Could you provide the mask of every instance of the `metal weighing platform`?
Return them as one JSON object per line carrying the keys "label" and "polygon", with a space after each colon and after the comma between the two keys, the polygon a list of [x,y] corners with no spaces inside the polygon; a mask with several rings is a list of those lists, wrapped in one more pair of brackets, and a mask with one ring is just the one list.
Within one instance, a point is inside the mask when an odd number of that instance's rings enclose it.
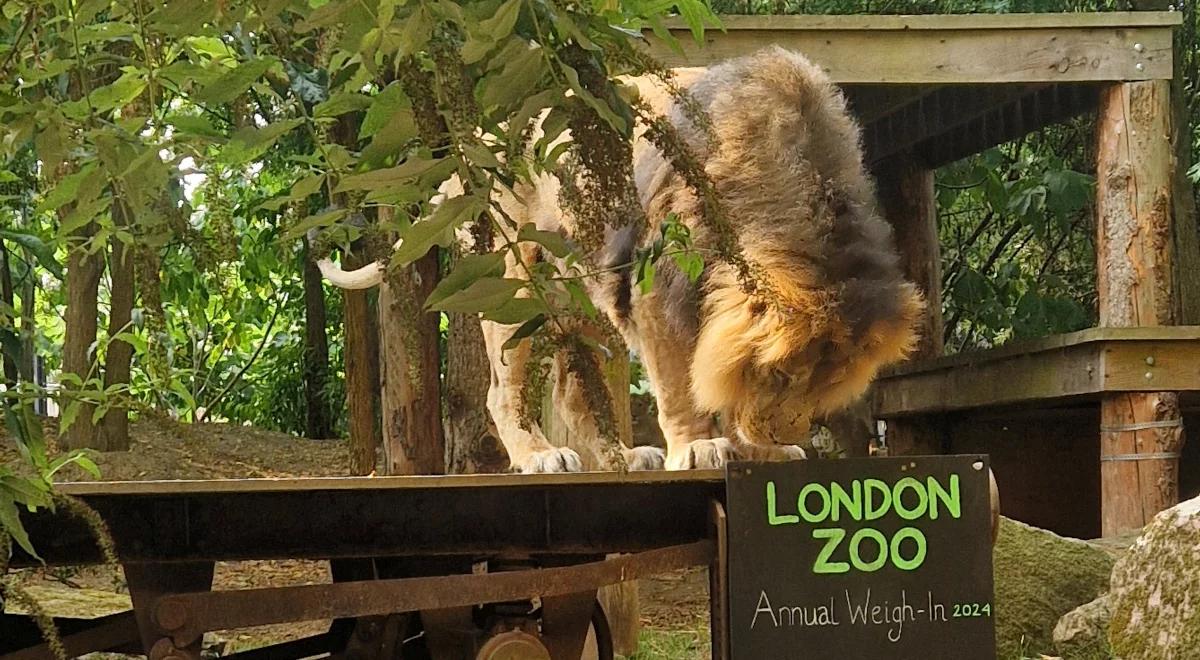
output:
{"label": "metal weighing platform", "polygon": [[[130,590],[134,611],[90,621],[59,621],[69,655],[98,651],[145,653],[152,660],[197,660],[204,632],[310,620],[333,620],[327,634],[227,656],[248,660],[267,660],[331,656],[361,660],[384,658],[577,660],[587,643],[590,657],[612,658],[611,637],[596,595],[598,587],[687,567],[710,566],[714,658],[723,657],[722,572],[724,473],[720,471],[223,480],[203,481],[63,483],[61,492],[79,497],[98,511],[110,526]],[[212,592],[214,562],[275,559],[330,560],[333,584]],[[82,565],[102,561],[94,539],[83,523],[63,512],[27,517],[33,544],[49,565]],[[31,619],[0,614],[0,660],[52,658]],[[14,566],[34,566],[32,558],[18,554]]]}

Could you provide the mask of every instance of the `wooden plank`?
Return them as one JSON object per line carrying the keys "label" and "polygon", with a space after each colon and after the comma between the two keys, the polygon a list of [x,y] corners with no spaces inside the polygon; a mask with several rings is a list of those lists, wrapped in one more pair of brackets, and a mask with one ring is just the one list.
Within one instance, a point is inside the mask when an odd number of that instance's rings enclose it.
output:
{"label": "wooden plank", "polygon": [[648,37],[648,51],[670,67],[703,66],[756,51],[772,43],[805,54],[839,83],[961,83],[1111,81],[1170,79],[1172,75],[1172,28],[1164,26],[1078,27],[1052,26],[989,28],[971,26],[963,19],[957,27],[924,28],[919,24],[878,28],[863,23],[834,28],[825,22],[775,21],[786,17],[772,17],[770,27],[743,25],[723,32],[707,30],[701,47],[684,31],[675,31],[683,52],[679,53],[658,38]]}
{"label": "wooden plank", "polygon": [[1097,327],[1071,333],[1058,334],[1036,339],[1011,342],[997,348],[979,351],[966,352],[934,359],[912,362],[886,372],[883,376],[898,376],[913,373],[938,370],[967,365],[977,365],[992,361],[998,361],[1022,354],[1040,352],[1098,342],[1129,342],[1144,341],[1183,342],[1200,339],[1200,326],[1165,326],[1161,327],[1139,327],[1119,328]]}
{"label": "wooden plank", "polygon": [[[1128,11],[1124,12],[1087,12],[971,14],[879,15],[864,14],[848,15],[721,15],[720,21],[723,28],[730,31],[771,29],[840,31],[845,30],[914,30],[1010,29],[1015,28],[1043,28],[1047,29],[1082,28],[1172,27],[1182,24],[1182,14],[1171,11]],[[673,18],[663,22],[672,31],[687,32],[687,24],[680,19]]]}
{"label": "wooden plank", "polygon": [[1045,405],[1081,397],[1094,399],[1107,393],[1174,391],[1200,391],[1200,338],[1171,340],[1098,340],[1058,345],[1047,341],[1042,348],[1021,352],[1011,349],[984,352],[935,361],[935,365],[883,376],[875,382],[873,404],[876,415],[884,419],[968,409],[1027,404]]}
{"label": "wooden plank", "polygon": [[695,482],[723,482],[724,470],[692,470],[688,471],[667,471],[603,472],[528,474],[369,477],[316,477],[277,479],[268,478],[207,480],[76,482],[56,484],[56,489],[65,494],[77,496],[102,495],[190,495],[194,494],[308,491],[383,490],[441,488],[508,488],[556,486],[577,486]]}
{"label": "wooden plank", "polygon": [[[1174,185],[1170,84],[1167,80],[1118,84],[1102,92],[1097,127],[1097,259],[1099,316],[1102,326],[1168,326],[1179,321],[1174,271],[1172,194]],[[1184,433],[1176,389],[1169,383],[1156,382],[1149,371],[1153,385],[1165,388],[1161,391],[1112,394],[1101,398],[1101,470],[1103,534],[1107,536],[1143,527],[1158,512],[1177,503],[1179,455]]]}

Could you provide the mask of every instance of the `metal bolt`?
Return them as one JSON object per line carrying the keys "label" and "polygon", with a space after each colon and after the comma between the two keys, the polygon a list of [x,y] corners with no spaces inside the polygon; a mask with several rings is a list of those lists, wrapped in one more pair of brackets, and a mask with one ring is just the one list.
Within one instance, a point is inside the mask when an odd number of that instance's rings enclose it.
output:
{"label": "metal bolt", "polygon": [[1139,62],[1135,64],[1135,69],[1140,72],[1140,71],[1144,71],[1145,67],[1144,63]]}
{"label": "metal bolt", "polygon": [[1147,356],[1145,359],[1145,363],[1150,366],[1152,366],[1155,364],[1155,360],[1153,356]]}
{"label": "metal bolt", "polygon": [[975,461],[972,465],[973,469],[977,471],[981,471],[982,470],[984,466],[982,461]]}
{"label": "metal bolt", "polygon": [[1139,53],[1143,52],[1145,49],[1143,44],[1141,43],[1135,43],[1133,47],[1134,51]]}
{"label": "metal bolt", "polygon": [[187,622],[188,616],[188,612],[186,607],[180,603],[170,600],[164,600],[158,604],[155,610],[154,618],[159,627],[166,631],[175,631],[183,627]]}
{"label": "metal bolt", "polygon": [[1153,373],[1151,372],[1146,372],[1145,377],[1147,380],[1151,380],[1153,377]]}

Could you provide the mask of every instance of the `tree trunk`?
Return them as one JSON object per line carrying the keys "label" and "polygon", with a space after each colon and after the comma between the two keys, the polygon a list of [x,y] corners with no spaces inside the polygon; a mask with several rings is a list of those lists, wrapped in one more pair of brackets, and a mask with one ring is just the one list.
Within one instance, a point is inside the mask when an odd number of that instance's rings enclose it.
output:
{"label": "tree trunk", "polygon": [[440,279],[439,248],[433,248],[410,266],[389,271],[380,290],[380,310],[381,346],[383,443],[387,474],[444,474],[446,451],[442,426],[440,372],[440,313],[424,311],[424,303]]}
{"label": "tree trunk", "polygon": [[[4,241],[0,238],[0,303],[6,305],[8,312],[15,315],[15,294],[11,271],[11,263],[10,254]],[[8,389],[12,389],[18,381],[19,374],[16,356],[7,351],[3,351],[3,379],[2,383]],[[13,328],[17,327],[14,318]]]}
{"label": "tree trunk", "polygon": [[[103,264],[98,253],[88,254],[81,245],[74,245],[69,252],[66,277],[67,298],[65,320],[65,334],[62,365],[63,380],[72,375],[84,382],[92,375],[95,357],[92,348],[97,338],[98,312],[98,286]],[[81,401],[74,420],[63,436],[64,444],[66,449],[97,448],[97,437],[96,428],[92,421],[94,405]],[[91,232],[91,226],[73,237],[81,244]],[[68,389],[79,387],[78,383],[62,382],[63,386]],[[74,405],[68,399],[63,405]]]}
{"label": "tree trunk", "polygon": [[[111,278],[110,309],[108,336],[109,340],[104,371],[104,383],[106,391],[114,385],[128,385],[130,381],[131,365],[134,349],[132,345],[114,337],[131,329],[132,313],[135,295],[133,250],[127,248],[121,240],[114,236],[111,240],[110,274]],[[126,405],[114,405],[108,409],[103,418],[100,430],[99,448],[106,451],[124,451],[130,448],[128,409]],[[114,206],[114,215],[118,215]]]}
{"label": "tree trunk", "polygon": [[329,371],[329,350],[326,326],[327,320],[324,292],[320,271],[310,256],[308,243],[305,239],[305,248],[302,257],[302,267],[305,305],[305,333],[304,372],[306,411],[306,437],[317,439],[331,438],[333,434],[326,389]]}
{"label": "tree trunk", "polygon": [[[379,337],[375,314],[371,313],[367,290],[343,290],[345,346],[344,351],[346,378],[346,399],[349,416],[350,458],[351,473],[357,475],[370,474],[376,470],[377,452],[380,445],[376,422],[376,398],[380,384],[378,343]],[[344,261],[349,269],[361,266],[363,261],[360,257],[347,256]]]}
{"label": "tree trunk", "polygon": [[504,471],[508,465],[506,453],[498,439],[487,408],[487,396],[490,380],[490,368],[478,315],[453,313],[449,317],[449,327],[447,341],[445,442],[447,472],[453,474],[494,473]]}

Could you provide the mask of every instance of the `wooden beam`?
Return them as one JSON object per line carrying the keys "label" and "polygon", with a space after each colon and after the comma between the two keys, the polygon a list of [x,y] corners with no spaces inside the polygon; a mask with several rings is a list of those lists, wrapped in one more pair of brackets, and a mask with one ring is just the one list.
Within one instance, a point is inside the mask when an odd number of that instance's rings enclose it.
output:
{"label": "wooden beam", "polygon": [[[1113,326],[1157,326],[1177,323],[1173,251],[1172,194],[1174,185],[1170,89],[1168,80],[1112,85],[1101,94],[1098,125],[1097,176],[1097,263],[1100,325]],[[1112,535],[1144,526],[1156,513],[1177,503],[1179,456],[1184,433],[1177,392],[1165,391],[1111,394],[1101,399],[1101,466],[1103,534]]]}
{"label": "wooden beam", "polygon": [[[905,276],[917,285],[926,299],[926,309],[920,327],[921,336],[914,357],[935,358],[943,353],[943,326],[941,310],[941,272],[933,171],[919,163],[909,154],[899,154],[884,161],[875,168],[880,203],[884,216],[893,227]],[[886,441],[891,454],[920,454],[941,453],[940,435],[929,419],[898,421],[888,424]]]}
{"label": "wooden beam", "polygon": [[839,83],[961,83],[1168,80],[1172,75],[1172,27],[1182,20],[1177,12],[1021,15],[840,16],[726,16],[721,18],[724,30],[708,30],[699,46],[682,23],[667,24],[682,48],[680,53],[647,30],[649,52],[670,66],[702,66],[758,50],[773,43],[805,54]]}

